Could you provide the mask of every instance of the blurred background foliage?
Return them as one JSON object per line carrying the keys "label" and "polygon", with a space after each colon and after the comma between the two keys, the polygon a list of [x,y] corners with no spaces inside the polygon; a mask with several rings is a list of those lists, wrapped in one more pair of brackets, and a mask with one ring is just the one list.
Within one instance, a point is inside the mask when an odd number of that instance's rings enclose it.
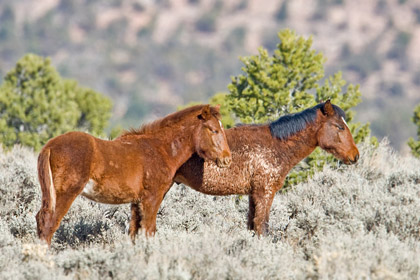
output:
{"label": "blurred background foliage", "polygon": [[13,68],[18,60],[28,53],[51,58],[51,62],[62,77],[70,78],[111,98],[114,105],[107,133],[116,125],[126,128],[160,117],[175,110],[177,106],[191,102],[205,102],[216,93],[226,91],[226,87],[231,81],[230,77],[240,75],[242,62],[237,58],[256,54],[261,45],[270,57],[277,48],[278,40],[277,33],[287,26],[306,38],[312,35],[314,49],[324,54],[325,75],[322,81],[341,71],[343,78],[350,84],[360,84],[363,102],[353,109],[357,112],[354,121],[371,122],[372,134],[380,138],[388,136],[394,148],[406,153],[410,150],[406,139],[416,136],[416,129],[411,119],[414,108],[420,101],[420,57],[417,49],[420,39],[420,9],[416,0],[395,1],[387,0],[377,0],[360,3],[348,0],[332,1],[317,0],[310,3],[286,0],[277,1],[233,0],[228,2],[217,0],[160,1],[120,0],[107,1],[89,0],[67,1],[63,0],[17,1],[6,0],[0,3],[0,75],[3,80],[9,70]]}
{"label": "blurred background foliage", "polygon": [[417,127],[417,140],[416,140],[412,137],[409,139],[408,144],[411,149],[413,155],[419,158],[420,158],[420,103],[415,109],[414,114],[412,119],[415,124]]}
{"label": "blurred background foliage", "polygon": [[79,86],[77,82],[69,79],[63,79],[51,64],[50,59],[41,57],[33,54],[28,54],[18,61],[15,68],[8,72],[0,86],[0,141],[5,147],[10,148],[15,144],[19,144],[39,150],[50,138],[72,130],[84,130],[98,136],[103,135],[106,126],[111,114],[111,101],[106,97],[90,89]]}

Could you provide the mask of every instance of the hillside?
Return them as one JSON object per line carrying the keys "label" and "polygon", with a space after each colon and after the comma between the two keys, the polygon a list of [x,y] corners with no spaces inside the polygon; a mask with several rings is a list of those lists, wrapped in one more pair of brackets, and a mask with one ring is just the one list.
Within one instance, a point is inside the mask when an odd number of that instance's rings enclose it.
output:
{"label": "hillside", "polygon": [[113,206],[97,204],[81,197],[77,198],[55,235],[50,250],[39,242],[36,236],[35,215],[40,205],[40,191],[36,171],[36,155],[27,149],[16,147],[9,153],[0,152],[0,279],[51,279],[71,278],[96,279],[100,278],[127,279],[281,279],[289,278],[298,279],[420,279],[420,161],[411,157],[402,157],[392,152],[386,143],[382,143],[377,150],[361,147],[361,160],[354,166],[342,166],[338,171],[327,167],[307,183],[301,184],[284,194],[276,194],[271,211],[270,230],[268,236],[258,238],[246,229],[248,202],[247,197],[213,197],[196,192],[184,186],[175,186],[168,192],[158,213],[157,232],[155,237],[147,239],[141,234],[133,246],[126,232],[130,214],[128,205]]}
{"label": "hillside", "polygon": [[406,149],[405,142],[409,136],[415,136],[415,129],[410,120],[415,105],[420,102],[420,4],[415,0],[375,0],[371,1],[331,0],[304,1],[244,0],[225,1],[215,0],[163,0],[159,1],[123,0],[106,1],[90,0],[67,1],[63,0],[18,0],[0,2],[0,76],[4,75],[27,51],[50,57],[63,76],[76,79],[82,84],[111,96],[115,104],[113,123],[138,126],[141,122],[172,112],[179,105],[194,101],[205,101],[216,92],[225,91],[231,76],[240,73],[241,64],[237,57],[256,53],[260,45],[272,50],[278,41],[276,34],[281,28],[290,28],[305,36],[313,36],[315,49],[324,53],[327,58],[326,69],[327,75],[342,69],[345,79],[355,84],[360,84],[364,101],[358,108],[357,120],[372,123],[373,134],[379,137],[389,136],[392,145],[398,149]]}

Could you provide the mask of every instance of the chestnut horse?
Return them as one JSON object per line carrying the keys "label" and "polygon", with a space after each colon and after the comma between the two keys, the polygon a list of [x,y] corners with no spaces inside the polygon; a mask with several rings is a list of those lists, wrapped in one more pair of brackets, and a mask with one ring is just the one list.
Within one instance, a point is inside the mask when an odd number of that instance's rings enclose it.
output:
{"label": "chestnut horse", "polygon": [[355,163],[359,157],[359,153],[345,120],[345,115],[343,110],[327,101],[314,107],[295,114],[284,116],[273,122],[265,125],[244,125],[232,128],[225,131],[229,146],[232,153],[232,163],[229,168],[221,169],[213,164],[205,162],[195,155],[178,169],[174,182],[183,183],[200,192],[213,195],[248,194],[249,198],[248,228],[255,231],[258,235],[266,232],[268,228],[269,214],[272,202],[276,192],[283,186],[284,180],[290,169],[307,156],[318,146],[330,153],[347,164]]}
{"label": "chestnut horse", "polygon": [[227,167],[231,161],[231,155],[220,119],[219,108],[206,105],[197,105],[175,113],[149,124],[145,125],[140,129],[126,132],[113,141],[102,140],[81,132],[70,132],[52,139],[43,147],[38,159],[38,174],[42,192],[42,207],[36,216],[38,236],[50,245],[54,233],[76,197],[80,194],[94,201],[109,204],[131,203],[133,207],[129,233],[133,241],[140,228],[144,229],[147,236],[154,235],[156,228],[156,216],[163,197],[171,186],[176,170],[195,153],[207,160],[215,161],[218,167]]}

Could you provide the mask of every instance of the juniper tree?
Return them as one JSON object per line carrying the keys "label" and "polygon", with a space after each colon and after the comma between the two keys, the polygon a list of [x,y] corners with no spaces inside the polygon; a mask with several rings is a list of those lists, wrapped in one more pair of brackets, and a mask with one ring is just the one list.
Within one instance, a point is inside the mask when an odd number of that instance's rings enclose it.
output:
{"label": "juniper tree", "polygon": [[[230,108],[226,98],[226,93],[220,92],[211,97],[208,102],[213,106],[220,106],[221,121],[223,124],[224,128],[230,128],[235,125],[234,124],[235,122]],[[193,101],[181,106],[176,107],[179,110],[184,109],[190,106],[201,104],[201,102],[195,102]]]}
{"label": "juniper tree", "polygon": [[[360,86],[347,83],[342,77],[341,72],[336,73],[324,79],[324,67],[325,59],[322,54],[312,49],[312,38],[306,39],[287,29],[278,33],[279,41],[273,55],[269,55],[267,50],[261,47],[258,55],[240,58],[244,65],[242,69],[243,74],[233,77],[231,82],[228,86],[230,93],[226,96],[227,102],[234,115],[243,123],[263,123],[274,120],[283,115],[297,112],[315,105],[320,102],[329,99],[345,111],[347,122],[356,142],[359,143],[369,137],[370,133],[369,124],[351,123],[355,114],[351,109],[361,102]],[[334,160],[331,156],[317,149],[291,172],[287,180],[287,184],[300,182],[316,171],[322,168],[327,160]]]}
{"label": "juniper tree", "polygon": [[414,138],[410,138],[408,142],[408,144],[411,149],[412,154],[416,157],[419,157],[420,159],[420,104],[415,108],[414,113],[412,119],[413,123],[417,126],[417,142]]}
{"label": "juniper tree", "polygon": [[0,86],[0,142],[6,147],[10,147],[16,144],[21,144],[39,150],[50,138],[68,131],[77,129],[86,130],[96,135],[102,134],[110,115],[111,103],[109,99],[90,89],[80,87],[77,82],[61,78],[59,74],[52,65],[49,58],[45,58],[29,53],[19,60],[14,68],[4,77],[3,82]]}

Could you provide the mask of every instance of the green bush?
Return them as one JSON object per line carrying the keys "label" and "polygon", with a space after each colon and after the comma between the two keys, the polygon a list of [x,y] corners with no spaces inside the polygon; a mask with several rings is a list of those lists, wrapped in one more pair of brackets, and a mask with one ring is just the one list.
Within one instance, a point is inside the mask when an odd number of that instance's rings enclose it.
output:
{"label": "green bush", "polygon": [[[221,105],[220,106],[221,121],[223,124],[224,128],[230,128],[234,126],[235,122],[230,108],[228,103],[227,102],[225,93],[217,93],[207,102],[213,106]],[[187,107],[197,105],[202,103],[200,102],[190,102],[186,104],[181,106],[178,106],[177,109],[180,110],[187,108]]]}
{"label": "green bush", "polygon": [[[240,58],[244,65],[242,69],[244,74],[232,78],[232,83],[227,86],[231,94],[226,96],[227,102],[233,113],[242,123],[263,123],[274,120],[283,115],[297,112],[315,105],[319,102],[329,99],[335,104],[341,107],[346,113],[347,122],[357,144],[370,137],[369,124],[350,123],[355,115],[351,109],[361,102],[361,94],[358,85],[348,84],[342,77],[340,72],[334,74],[321,83],[324,76],[324,66],[325,58],[319,53],[312,49],[312,38],[304,39],[291,30],[287,29],[278,33],[280,41],[273,55],[269,56],[268,51],[263,48],[259,48],[259,55]],[[288,177],[287,184],[300,182],[324,166],[325,160],[333,160],[332,156],[325,154],[318,149],[299,165],[295,169]]]}
{"label": "green bush", "polygon": [[62,78],[52,65],[49,58],[45,58],[32,54],[27,54],[17,62],[16,67],[7,73],[0,87],[0,142],[6,147],[11,147],[16,144],[21,144],[39,150],[50,138],[68,131],[77,129],[86,130],[96,135],[102,134],[110,116],[111,103],[109,99],[90,89],[81,87],[74,81]]}
{"label": "green bush", "polygon": [[414,138],[410,138],[408,142],[408,144],[411,149],[412,154],[416,157],[420,158],[420,104],[415,108],[414,113],[412,120],[413,122],[417,127],[417,142]]}

